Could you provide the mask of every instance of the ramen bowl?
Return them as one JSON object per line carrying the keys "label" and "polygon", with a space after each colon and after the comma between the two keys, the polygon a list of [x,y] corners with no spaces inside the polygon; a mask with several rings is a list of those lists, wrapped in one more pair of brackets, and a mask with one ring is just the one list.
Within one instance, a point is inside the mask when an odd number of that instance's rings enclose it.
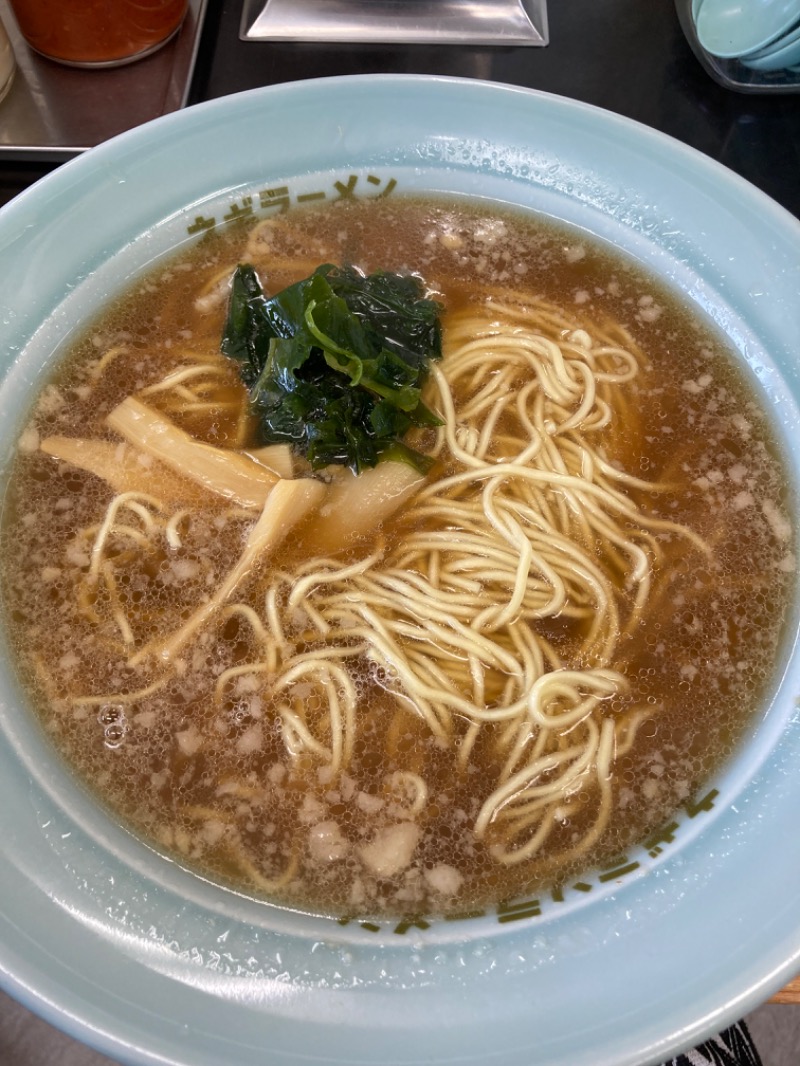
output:
{"label": "ramen bowl", "polygon": [[[657,836],[574,884],[466,917],[437,920],[342,921],[262,904],[203,879],[158,854],[111,818],[63,765],[30,711],[7,654],[2,658],[0,964],[6,990],[49,1021],[122,1063],[185,1066],[495,1062],[515,1066],[641,1066],[658,1063],[745,1015],[800,970],[800,921],[789,890],[800,874],[800,853],[790,846],[800,794],[800,664],[795,647],[796,603],[768,689],[745,745]],[[7,464],[33,401],[69,336],[103,303],[175,247],[238,218],[309,200],[415,192],[474,196],[541,213],[616,245],[722,330],[773,419],[778,443],[789,458],[799,418],[800,223],[746,183],[705,157],[646,128],[574,101],[505,86],[426,77],[364,76],[276,86],[203,104],[132,131],[66,164],[0,211],[0,242],[8,277],[3,293],[2,453]]]}

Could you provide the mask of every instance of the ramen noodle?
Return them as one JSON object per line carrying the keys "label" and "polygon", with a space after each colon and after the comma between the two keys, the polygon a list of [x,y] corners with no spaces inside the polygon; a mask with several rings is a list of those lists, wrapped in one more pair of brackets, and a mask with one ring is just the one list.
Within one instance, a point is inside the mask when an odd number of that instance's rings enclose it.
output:
{"label": "ramen noodle", "polygon": [[[787,482],[766,414],[719,337],[639,269],[580,233],[475,203],[397,197],[281,214],[207,238],[160,267],[97,318],[42,391],[19,443],[4,526],[4,596],[13,647],[43,724],[77,773],[126,826],[192,870],[258,898],[340,916],[457,914],[563,882],[643,841],[701,788],[739,745],[768,689],[795,574]],[[232,273],[239,262],[251,263],[272,294],[327,262],[416,274],[442,306],[443,357],[431,365],[423,398],[442,424],[413,430],[408,439],[434,462],[428,474],[392,461],[364,471],[312,470],[285,445],[260,446],[236,365],[219,352]]]}

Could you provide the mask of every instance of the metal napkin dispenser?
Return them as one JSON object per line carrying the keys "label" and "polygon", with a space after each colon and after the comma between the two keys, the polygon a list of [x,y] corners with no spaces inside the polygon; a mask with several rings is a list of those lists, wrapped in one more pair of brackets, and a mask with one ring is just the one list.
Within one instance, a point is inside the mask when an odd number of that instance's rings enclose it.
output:
{"label": "metal napkin dispenser", "polygon": [[546,0],[245,0],[240,31],[240,39],[253,41],[316,42],[406,44],[439,44],[529,46],[545,46],[549,43]]}

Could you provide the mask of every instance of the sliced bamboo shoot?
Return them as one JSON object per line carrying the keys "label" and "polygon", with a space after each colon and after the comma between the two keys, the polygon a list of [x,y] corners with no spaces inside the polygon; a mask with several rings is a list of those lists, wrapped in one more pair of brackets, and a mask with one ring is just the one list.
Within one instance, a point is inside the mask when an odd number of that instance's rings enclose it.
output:
{"label": "sliced bamboo shoot", "polygon": [[172,423],[157,411],[133,397],[128,397],[111,412],[107,419],[107,424],[129,442],[165,464],[179,474],[195,481],[207,489],[245,508],[261,509],[279,477],[272,471],[243,454],[232,450],[216,448],[196,440]]}
{"label": "sliced bamboo shoot", "polygon": [[280,477],[289,480],[294,477],[294,461],[291,447],[287,444],[274,444],[256,448],[247,448],[244,453],[258,463],[264,466]]}
{"label": "sliced bamboo shoot", "polygon": [[302,547],[309,554],[334,554],[372,532],[404,503],[425,482],[425,477],[406,463],[385,461],[357,475],[348,470],[342,470],[337,480],[331,484],[325,503],[320,509],[318,519],[313,525],[309,524],[302,538]]}
{"label": "sliced bamboo shoot", "polygon": [[117,443],[103,440],[50,436],[40,442],[41,451],[102,479],[117,493],[138,492],[158,495],[177,504],[188,504],[201,502],[204,493],[198,484],[175,474],[162,463],[156,461],[124,442]]}
{"label": "sliced bamboo shoot", "polygon": [[274,550],[293,528],[322,503],[328,487],[321,482],[310,479],[279,480],[272,490],[256,523],[249,534],[240,558],[211,598],[197,609],[182,627],[166,640],[147,645],[130,662],[135,665],[149,655],[165,663],[171,662],[189,641],[224,604],[243,580]]}

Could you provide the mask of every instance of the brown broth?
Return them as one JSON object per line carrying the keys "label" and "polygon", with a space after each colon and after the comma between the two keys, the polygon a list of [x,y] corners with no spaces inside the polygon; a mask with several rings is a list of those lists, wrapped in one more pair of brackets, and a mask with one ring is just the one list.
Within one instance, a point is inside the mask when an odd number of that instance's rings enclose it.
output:
{"label": "brown broth", "polygon": [[[214,684],[223,670],[251,661],[256,652],[253,630],[236,614],[205,627],[165,687],[132,703],[81,704],[86,695],[145,689],[155,675],[131,668],[107,602],[76,596],[75,579],[88,570],[90,538],[76,539],[76,530],[98,525],[113,494],[105,482],[36,451],[38,440],[51,434],[112,439],[102,420],[125,396],[161,379],[184,347],[216,353],[225,309],[222,300],[198,312],[194,301],[225,265],[241,259],[248,234],[240,226],[203,242],[148,278],[103,314],[69,355],[38,401],[16,460],[5,517],[3,589],[12,643],[42,722],[77,773],[127,825],[192,868],[242,891],[324,913],[365,915],[461,912],[563,881],[641,841],[705,784],[741,743],[772,679],[794,576],[793,536],[786,519],[789,488],[767,416],[719,337],[639,268],[578,233],[478,204],[396,198],[292,214],[280,242],[256,264],[272,292],[296,278],[292,268],[270,269],[274,257],[311,256],[310,266],[327,261],[419,273],[451,313],[474,298],[476,283],[543,297],[589,319],[613,319],[628,329],[647,357],[623,416],[604,439],[612,462],[642,479],[677,482],[676,491],[637,500],[644,509],[685,525],[714,546],[709,559],[665,542],[667,564],[654,586],[651,608],[620,647],[620,666],[633,687],[621,703],[653,709],[631,749],[613,768],[613,821],[597,847],[565,868],[557,859],[593,817],[587,802],[554,831],[542,861],[505,868],[471,832],[496,757],[496,726],[484,730],[465,769],[392,694],[374,666],[364,661],[357,676],[359,731],[351,765],[335,778],[311,758],[288,759],[279,721],[263,687],[245,675],[215,701]],[[232,567],[252,518],[219,503],[208,506],[182,529],[180,550],[130,550],[131,565],[115,592],[131,623],[133,646],[173,629]],[[377,827],[405,824],[400,796],[386,792],[385,775],[398,765],[424,776],[430,792],[412,862],[386,878],[363,868],[355,856]],[[175,416],[188,432],[218,446],[232,445],[237,419],[223,410]],[[580,642],[579,625],[550,619],[541,628],[567,659]],[[401,541],[406,530],[402,512],[376,533],[388,545]],[[289,570],[303,554],[300,536],[269,563]],[[234,375],[216,395],[243,402],[244,394]],[[116,344],[122,351],[98,370],[100,358]],[[367,542],[350,548],[353,559],[372,550]],[[258,578],[249,587],[257,607]]]}

